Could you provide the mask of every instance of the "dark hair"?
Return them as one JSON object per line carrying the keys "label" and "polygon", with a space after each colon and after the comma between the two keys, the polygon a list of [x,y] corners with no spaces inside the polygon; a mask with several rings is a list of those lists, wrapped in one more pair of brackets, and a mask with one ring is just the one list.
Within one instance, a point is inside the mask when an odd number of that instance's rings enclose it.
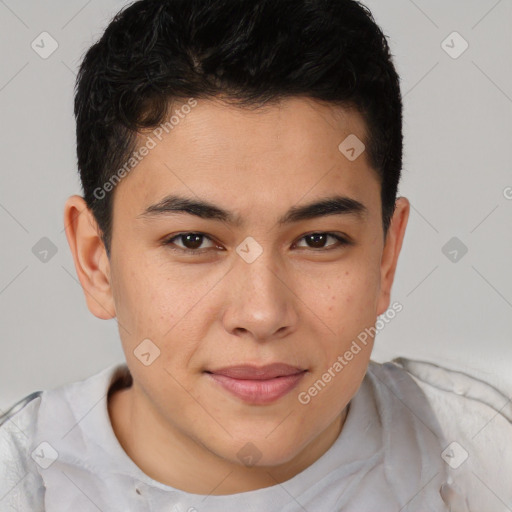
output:
{"label": "dark hair", "polygon": [[78,166],[86,203],[97,221],[106,250],[110,256],[112,229],[113,195],[110,191],[101,198],[97,192],[127,160],[136,147],[138,134],[163,122],[173,102],[193,98],[225,98],[226,102],[249,108],[259,107],[290,96],[302,96],[357,110],[363,116],[367,130],[366,154],[381,183],[383,232],[385,237],[394,211],[402,163],[402,104],[399,82],[386,39],[368,8],[353,0],[140,0],[126,7],[115,16],[98,42],[87,51],[77,77],[75,103]]}

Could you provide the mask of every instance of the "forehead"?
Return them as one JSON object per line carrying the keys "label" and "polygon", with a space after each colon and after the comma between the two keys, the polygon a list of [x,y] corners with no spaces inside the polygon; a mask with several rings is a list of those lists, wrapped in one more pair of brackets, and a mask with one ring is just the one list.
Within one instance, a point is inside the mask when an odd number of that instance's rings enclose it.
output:
{"label": "forehead", "polygon": [[309,99],[294,97],[257,109],[250,109],[229,105],[221,101],[195,100],[195,107],[183,108],[184,103],[174,104],[166,120],[170,122],[140,134],[138,150],[145,145],[152,147],[116,188],[116,208],[131,208],[131,216],[136,216],[172,192],[239,207],[240,213],[248,203],[274,209],[280,204],[296,204],[303,198],[307,202],[334,189],[361,202],[378,183],[377,176],[369,166],[365,150],[353,161],[340,148],[346,139],[362,146],[366,139],[366,128],[363,118],[355,111],[329,105]]}
{"label": "forehead", "polygon": [[[209,158],[219,155],[225,158],[230,157],[237,161],[249,156],[264,160],[266,153],[275,151],[284,154],[292,154],[297,157],[310,156],[315,153],[318,161],[318,150],[327,149],[327,156],[338,148],[340,136],[353,134],[362,140],[366,139],[366,127],[363,118],[357,111],[324,103],[309,98],[291,97],[256,108],[246,108],[229,105],[221,100],[195,100],[196,106],[185,111],[186,104],[178,103],[172,107],[163,124],[143,135],[157,137],[159,145],[168,143],[179,147],[182,152],[193,153],[196,158]],[[145,142],[142,136],[141,143]]]}

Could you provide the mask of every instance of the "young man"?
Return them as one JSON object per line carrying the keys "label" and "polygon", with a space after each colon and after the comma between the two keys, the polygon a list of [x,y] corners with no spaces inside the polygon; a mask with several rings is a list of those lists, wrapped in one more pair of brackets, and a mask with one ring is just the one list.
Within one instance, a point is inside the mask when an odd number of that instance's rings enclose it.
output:
{"label": "young man", "polygon": [[85,57],[78,77],[75,104],[78,162],[85,197],[69,197],[64,216],[67,237],[90,312],[102,319],[116,318],[127,363],[107,368],[88,379],[28,396],[2,417],[0,510],[28,511],[311,511],[491,511],[512,510],[512,411],[507,396],[474,378],[426,363],[401,359],[381,365],[370,360],[378,317],[391,319],[402,307],[389,299],[411,205],[397,194],[402,158],[402,110],[399,83],[385,38],[366,8],[351,0],[141,0],[120,12]]}

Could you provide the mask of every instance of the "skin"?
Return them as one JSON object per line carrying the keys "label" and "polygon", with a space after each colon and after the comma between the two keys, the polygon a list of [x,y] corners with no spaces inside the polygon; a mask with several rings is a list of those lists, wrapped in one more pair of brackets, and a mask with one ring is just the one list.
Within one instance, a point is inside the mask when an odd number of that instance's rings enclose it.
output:
{"label": "skin", "polygon": [[[65,205],[66,234],[90,312],[100,319],[117,318],[122,345],[134,384],[113,394],[108,404],[113,430],[126,453],[147,475],[165,484],[192,493],[222,495],[254,490],[289,480],[323,455],[340,435],[347,413],[347,406],[359,387],[369,364],[373,338],[306,406],[299,402],[298,395],[310,387],[390,305],[390,293],[409,215],[410,201],[400,196],[386,240],[383,236],[379,181],[364,154],[350,162],[337,148],[350,133],[365,141],[365,123],[358,113],[295,96],[256,112],[225,105],[220,101],[202,100],[115,188],[112,252],[108,260],[95,220],[80,196],[70,196]],[[204,371],[237,364],[261,365],[282,361],[308,370],[295,390],[269,405],[250,405],[222,389]],[[149,219],[139,217],[143,210],[171,193],[209,201],[242,217],[241,227],[184,213]],[[335,193],[353,198],[366,205],[369,214],[362,220],[353,215],[327,215],[279,227],[277,220],[290,208],[328,197]],[[195,247],[179,236],[172,247],[161,242],[179,233],[201,232],[211,238],[199,239],[201,254],[183,254],[179,249]],[[250,265],[234,251],[249,235],[257,241],[264,252]],[[160,349],[160,355],[147,367],[133,354],[136,347],[147,337]],[[245,466],[236,454],[250,441],[262,456],[254,466]],[[316,246],[306,234],[331,232],[349,237],[354,243],[343,246],[330,236]]]}

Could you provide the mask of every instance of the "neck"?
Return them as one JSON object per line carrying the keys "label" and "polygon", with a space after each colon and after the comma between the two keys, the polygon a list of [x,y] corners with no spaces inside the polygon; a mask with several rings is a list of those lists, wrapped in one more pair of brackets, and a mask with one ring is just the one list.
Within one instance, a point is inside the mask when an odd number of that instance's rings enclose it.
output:
{"label": "neck", "polygon": [[225,495],[251,491],[279,484],[292,478],[307,468],[325,453],[334,443],[342,430],[347,414],[348,405],[342,412],[324,431],[286,463],[273,466],[256,466],[248,467],[223,458],[164,419],[147,402],[142,393],[133,386],[115,391],[109,396],[108,407],[111,423],[115,434],[124,451],[147,476],[161,483],[189,493],[209,495]]}

